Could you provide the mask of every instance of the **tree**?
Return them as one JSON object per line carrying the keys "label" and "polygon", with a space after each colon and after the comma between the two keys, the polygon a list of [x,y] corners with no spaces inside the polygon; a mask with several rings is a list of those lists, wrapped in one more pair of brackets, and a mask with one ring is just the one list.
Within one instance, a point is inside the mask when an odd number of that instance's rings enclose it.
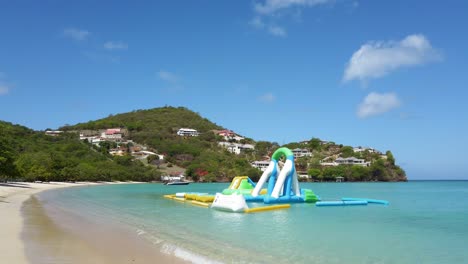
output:
{"label": "tree", "polygon": [[15,168],[14,161],[13,150],[9,148],[4,144],[0,141],[0,181],[5,181],[9,178],[17,175],[16,166]]}
{"label": "tree", "polygon": [[309,148],[313,150],[320,150],[321,148],[321,140],[317,138],[313,138],[309,141],[308,146]]}
{"label": "tree", "polygon": [[373,180],[384,181],[388,181],[391,179],[390,178],[386,169],[384,160],[380,159],[376,160],[378,161],[373,162],[371,166],[370,167],[370,171],[371,177]]}
{"label": "tree", "polygon": [[335,180],[337,176],[338,177],[343,177],[345,176],[345,172],[346,166],[340,165],[341,166],[327,167],[325,168],[322,173],[324,180],[329,181]]}
{"label": "tree", "polygon": [[308,170],[308,174],[312,179],[317,180],[320,178],[321,174],[321,170],[316,168],[312,168]]}
{"label": "tree", "polygon": [[272,150],[276,147],[273,143],[266,141],[260,141],[256,143],[255,148],[256,153],[257,157],[263,157],[271,154]]}
{"label": "tree", "polygon": [[308,162],[308,158],[306,157],[299,157],[301,158],[297,158],[295,163],[296,167],[297,170],[301,171],[305,171],[307,168]]}
{"label": "tree", "polygon": [[395,166],[395,159],[391,151],[388,151],[386,152],[387,160],[391,165]]}
{"label": "tree", "polygon": [[341,148],[341,156],[344,158],[350,157],[354,155],[354,151],[352,147],[350,146],[345,146]]}
{"label": "tree", "polygon": [[355,165],[351,167],[351,174],[349,178],[346,180],[351,181],[361,181],[368,180],[370,177],[370,171],[368,167],[358,166],[360,165]]}
{"label": "tree", "polygon": [[248,170],[246,174],[247,174],[247,175],[252,181],[257,182],[259,180],[262,173],[261,170],[255,168],[251,168],[249,169]]}

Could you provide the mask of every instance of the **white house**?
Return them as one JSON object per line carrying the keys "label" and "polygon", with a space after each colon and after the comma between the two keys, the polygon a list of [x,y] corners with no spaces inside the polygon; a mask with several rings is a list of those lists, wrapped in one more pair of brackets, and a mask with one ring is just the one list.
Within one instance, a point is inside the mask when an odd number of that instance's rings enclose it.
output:
{"label": "white house", "polygon": [[261,170],[261,171],[265,171],[269,165],[270,161],[255,161],[251,163],[252,166]]}
{"label": "white house", "polygon": [[197,130],[188,128],[180,128],[177,133],[177,135],[182,136],[198,136],[199,134],[199,132]]}
{"label": "white house", "polygon": [[243,144],[227,142],[219,142],[218,144],[221,146],[225,147],[229,152],[239,155],[242,151],[247,150],[254,150],[254,146],[250,144]]}
{"label": "white house", "polygon": [[56,130],[56,131],[47,130],[46,132],[45,130],[45,135],[53,136],[57,136],[63,133],[63,131]]}
{"label": "white house", "polygon": [[363,159],[358,159],[354,157],[342,158],[340,157],[335,160],[335,164],[336,163],[339,165],[354,165],[369,166],[370,164],[370,162],[367,162]]}
{"label": "white house", "polygon": [[328,157],[320,161],[320,165],[323,166],[329,166],[348,165],[355,165],[366,166],[370,166],[371,162],[367,162],[363,159],[358,159],[354,157],[345,158],[341,158],[341,157],[335,159],[335,161],[327,161],[332,157]]}
{"label": "white house", "polygon": [[312,153],[308,150],[307,149],[295,148],[297,149],[293,149],[292,151],[294,155],[294,157],[298,158],[299,157],[308,157],[312,156]]}
{"label": "white house", "polygon": [[378,151],[372,148],[364,147],[362,147],[358,146],[360,147],[355,147],[354,146],[353,151],[357,153],[360,152],[368,151],[370,153],[374,153]]}

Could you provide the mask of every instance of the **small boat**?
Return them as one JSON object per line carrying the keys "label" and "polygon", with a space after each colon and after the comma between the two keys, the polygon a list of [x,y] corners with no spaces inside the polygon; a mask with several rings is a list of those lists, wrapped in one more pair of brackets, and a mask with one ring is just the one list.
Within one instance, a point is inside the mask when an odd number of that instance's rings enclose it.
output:
{"label": "small boat", "polygon": [[164,185],[187,185],[191,182],[185,181],[171,181],[164,183]]}

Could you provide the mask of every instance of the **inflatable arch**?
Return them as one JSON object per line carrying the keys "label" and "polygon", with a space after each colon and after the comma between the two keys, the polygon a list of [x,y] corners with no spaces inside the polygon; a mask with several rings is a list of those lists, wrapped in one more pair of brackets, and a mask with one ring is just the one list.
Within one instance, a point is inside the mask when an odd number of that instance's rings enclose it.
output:
{"label": "inflatable arch", "polygon": [[[288,203],[293,202],[314,202],[318,200],[318,197],[310,190],[301,190],[299,187],[298,176],[295,168],[293,152],[287,148],[283,147],[275,151],[267,168],[262,175],[251,194],[251,198],[246,197],[246,200],[259,200],[261,197],[265,203],[279,203],[284,202]],[[268,180],[267,194],[262,197],[260,195],[260,191]],[[285,158],[285,162],[283,168],[279,170],[278,162],[283,157]]]}

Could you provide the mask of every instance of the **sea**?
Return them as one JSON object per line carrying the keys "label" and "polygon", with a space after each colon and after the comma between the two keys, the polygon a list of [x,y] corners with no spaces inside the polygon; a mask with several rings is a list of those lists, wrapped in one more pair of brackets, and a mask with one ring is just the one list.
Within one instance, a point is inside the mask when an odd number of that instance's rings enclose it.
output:
{"label": "sea", "polygon": [[162,195],[180,192],[190,192],[217,193],[228,187],[228,183],[194,183],[184,186],[166,186],[159,183],[102,185],[59,189],[41,193],[38,198],[49,207],[53,207],[94,220],[98,219],[102,224],[111,223],[126,228],[164,253],[172,254],[195,263],[389,263],[468,263],[468,181],[412,181],[397,183],[300,183],[301,188],[312,190],[324,200],[338,200],[344,197],[353,197],[388,200],[390,205],[370,204],[366,206],[320,207],[311,204],[294,204],[288,209],[247,214],[224,212],[167,199]]}

